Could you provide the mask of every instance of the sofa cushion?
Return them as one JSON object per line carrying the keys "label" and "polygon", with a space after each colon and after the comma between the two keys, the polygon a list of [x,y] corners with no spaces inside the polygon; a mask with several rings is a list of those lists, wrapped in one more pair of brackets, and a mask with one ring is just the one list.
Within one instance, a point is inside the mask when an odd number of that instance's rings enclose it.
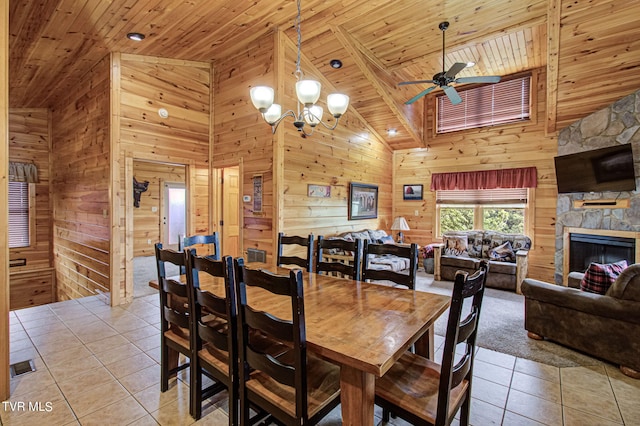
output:
{"label": "sofa cushion", "polygon": [[631,301],[640,302],[640,264],[634,264],[625,269],[614,283],[605,295],[618,299],[622,299]]}
{"label": "sofa cushion", "polygon": [[580,290],[604,295],[621,273],[621,272],[628,267],[626,259],[615,263],[605,264],[600,264],[593,262],[590,264],[580,284]]}
{"label": "sofa cushion", "polygon": [[509,241],[506,242],[496,247],[492,248],[489,252],[489,259],[493,261],[504,262],[515,262],[515,254]]}
{"label": "sofa cushion", "polygon": [[496,274],[506,274],[515,276],[517,267],[516,263],[513,263],[501,261],[489,261],[489,276]]}
{"label": "sofa cushion", "polygon": [[443,235],[444,248],[444,252],[446,255],[461,256],[468,256],[467,247],[467,235]]}
{"label": "sofa cushion", "polygon": [[479,259],[472,258],[447,255],[442,255],[440,263],[442,267],[448,267],[466,269],[474,270],[478,268],[480,261]]}

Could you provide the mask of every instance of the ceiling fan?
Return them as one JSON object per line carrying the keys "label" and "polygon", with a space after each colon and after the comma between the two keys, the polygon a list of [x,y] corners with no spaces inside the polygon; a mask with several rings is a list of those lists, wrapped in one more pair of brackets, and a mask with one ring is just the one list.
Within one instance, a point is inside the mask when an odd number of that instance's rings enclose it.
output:
{"label": "ceiling fan", "polygon": [[439,29],[442,31],[443,43],[442,53],[443,57],[443,71],[435,74],[431,80],[406,81],[398,83],[399,86],[413,84],[434,83],[435,85],[424,90],[404,103],[408,105],[413,103],[438,87],[442,88],[452,104],[456,105],[462,102],[462,99],[453,86],[450,86],[451,83],[496,83],[500,81],[501,76],[485,76],[465,77],[455,78],[455,75],[467,67],[467,63],[455,63],[446,71],[444,71],[445,55],[445,32],[449,26],[449,22],[445,21],[439,24]]}

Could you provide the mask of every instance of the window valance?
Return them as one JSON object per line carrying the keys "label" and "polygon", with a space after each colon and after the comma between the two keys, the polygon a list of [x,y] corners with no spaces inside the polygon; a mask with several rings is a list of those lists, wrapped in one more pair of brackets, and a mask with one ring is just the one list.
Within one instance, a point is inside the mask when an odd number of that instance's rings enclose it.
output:
{"label": "window valance", "polygon": [[436,173],[432,174],[431,191],[444,190],[472,190],[485,189],[508,188],[533,188],[537,187],[537,171],[535,167],[530,167],[526,168],[519,168],[466,172]]}
{"label": "window valance", "polygon": [[9,181],[18,182],[22,182],[35,183],[39,182],[37,168],[35,164],[29,163],[11,162],[10,160],[9,165]]}

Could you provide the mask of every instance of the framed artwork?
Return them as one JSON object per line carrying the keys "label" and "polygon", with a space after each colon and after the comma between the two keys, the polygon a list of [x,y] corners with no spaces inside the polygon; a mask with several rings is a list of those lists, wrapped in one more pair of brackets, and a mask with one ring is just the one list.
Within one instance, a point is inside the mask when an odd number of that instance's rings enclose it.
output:
{"label": "framed artwork", "polygon": [[308,196],[311,197],[326,198],[330,198],[331,194],[331,185],[322,185],[308,184]]}
{"label": "framed artwork", "polygon": [[378,186],[374,185],[357,183],[350,183],[349,200],[349,220],[362,219],[377,218],[378,202]]}
{"label": "framed artwork", "polygon": [[403,185],[403,200],[423,200],[423,185],[419,185]]}
{"label": "framed artwork", "polygon": [[253,213],[258,214],[262,213],[262,205],[263,183],[263,177],[260,173],[260,175],[253,175]]}

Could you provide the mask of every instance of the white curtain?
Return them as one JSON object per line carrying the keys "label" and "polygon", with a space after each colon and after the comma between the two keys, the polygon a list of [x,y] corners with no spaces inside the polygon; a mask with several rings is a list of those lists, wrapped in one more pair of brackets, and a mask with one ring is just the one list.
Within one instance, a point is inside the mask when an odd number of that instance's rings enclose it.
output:
{"label": "white curtain", "polygon": [[35,183],[39,182],[38,177],[38,173],[37,168],[35,164],[29,163],[9,162],[9,181]]}

